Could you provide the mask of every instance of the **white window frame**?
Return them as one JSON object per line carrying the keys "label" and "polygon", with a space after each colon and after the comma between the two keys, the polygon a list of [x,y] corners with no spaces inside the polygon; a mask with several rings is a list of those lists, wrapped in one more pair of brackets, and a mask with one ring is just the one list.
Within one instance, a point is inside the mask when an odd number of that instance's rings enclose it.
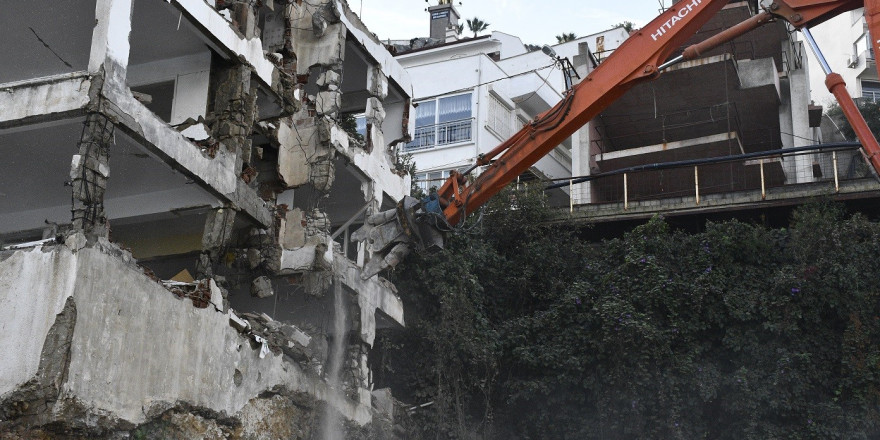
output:
{"label": "white window frame", "polygon": [[446,169],[444,170],[436,170],[416,173],[413,177],[415,183],[425,194],[429,193],[430,188],[435,187],[439,189],[442,185],[450,176],[451,169]]}
{"label": "white window frame", "polygon": [[[434,105],[434,124],[420,126],[416,124],[414,139],[406,147],[406,151],[415,151],[431,149],[441,146],[447,146],[465,143],[473,141],[473,123],[474,117],[473,90],[464,93],[454,94],[426,100],[416,103],[417,108],[423,105]],[[443,99],[468,96],[470,100],[470,116],[466,118],[440,122],[441,115],[439,105]]]}
{"label": "white window frame", "polygon": [[[864,80],[860,81],[861,93],[862,98],[870,100],[875,103],[880,102],[880,82],[876,81]],[[866,91],[866,85],[868,86]]]}
{"label": "white window frame", "polygon": [[488,113],[486,127],[502,141],[510,138],[516,131],[514,127],[515,111],[501,98],[493,92],[488,93],[489,98]]}

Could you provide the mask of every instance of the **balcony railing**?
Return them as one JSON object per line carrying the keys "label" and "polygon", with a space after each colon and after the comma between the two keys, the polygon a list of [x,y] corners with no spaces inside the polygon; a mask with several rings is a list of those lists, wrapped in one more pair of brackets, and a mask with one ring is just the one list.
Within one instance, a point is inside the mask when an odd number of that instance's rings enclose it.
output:
{"label": "balcony railing", "polygon": [[[843,182],[859,180],[871,176],[870,167],[862,155],[858,143],[839,143],[768,151],[705,159],[698,159],[667,163],[641,165],[568,180],[560,179],[548,188],[569,188],[576,200],[590,200],[588,208],[596,212],[629,210],[631,204],[638,202],[644,207],[683,204],[700,207],[704,198],[712,199],[709,205],[721,203],[724,199],[736,200],[732,194],[758,190],[762,200],[766,199],[769,190],[782,187],[795,188],[803,184],[826,184],[828,192],[839,192]],[[590,185],[577,185],[588,181]]]}
{"label": "balcony railing", "polygon": [[880,91],[872,90],[863,90],[862,94],[862,98],[869,101],[873,103],[877,103],[880,102]]}
{"label": "balcony railing", "polygon": [[413,141],[406,145],[407,152],[429,149],[438,146],[446,145],[469,141],[472,139],[473,125],[474,118],[445,122],[428,126],[416,127]]}

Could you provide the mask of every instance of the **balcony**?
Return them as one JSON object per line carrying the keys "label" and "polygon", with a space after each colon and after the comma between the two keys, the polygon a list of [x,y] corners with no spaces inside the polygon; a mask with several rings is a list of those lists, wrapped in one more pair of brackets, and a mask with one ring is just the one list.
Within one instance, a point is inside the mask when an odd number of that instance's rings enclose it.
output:
{"label": "balcony", "polygon": [[880,91],[874,90],[863,90],[862,94],[862,98],[865,100],[876,104],[876,103],[880,102]]}
{"label": "balcony", "polygon": [[410,152],[430,149],[439,146],[455,144],[472,140],[474,118],[468,118],[415,128],[415,135],[413,141],[407,144],[405,151]]}
{"label": "balcony", "polygon": [[679,216],[691,214],[768,208],[801,204],[808,200],[826,197],[839,200],[876,199],[880,186],[873,178],[870,166],[863,157],[857,143],[819,145],[788,150],[782,149],[719,157],[640,165],[570,180],[560,179],[548,188],[569,187],[574,200],[586,200],[580,204],[571,203],[567,212],[559,212],[559,221],[583,221],[592,223],[649,218],[654,215]]}

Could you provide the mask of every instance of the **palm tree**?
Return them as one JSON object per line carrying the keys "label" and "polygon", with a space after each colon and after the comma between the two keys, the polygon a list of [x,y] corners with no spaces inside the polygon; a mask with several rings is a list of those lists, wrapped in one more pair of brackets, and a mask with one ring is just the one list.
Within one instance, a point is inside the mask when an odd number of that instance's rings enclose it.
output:
{"label": "palm tree", "polygon": [[563,43],[571,41],[577,39],[577,35],[574,33],[564,33],[560,35],[556,35],[557,43]]}
{"label": "palm tree", "polygon": [[476,38],[479,32],[486,30],[490,24],[485,22],[475,16],[473,19],[466,19],[468,29],[474,33],[474,38]]}
{"label": "palm tree", "polygon": [[463,24],[459,24],[455,26],[456,31],[456,35],[461,35],[463,31],[464,26]]}

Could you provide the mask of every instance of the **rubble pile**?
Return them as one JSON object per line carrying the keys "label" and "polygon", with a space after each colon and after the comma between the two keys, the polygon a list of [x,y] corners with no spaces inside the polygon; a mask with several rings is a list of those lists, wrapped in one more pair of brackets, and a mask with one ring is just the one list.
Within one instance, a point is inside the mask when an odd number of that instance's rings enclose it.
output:
{"label": "rubble pile", "polygon": [[203,309],[208,307],[212,299],[212,290],[210,284],[210,280],[201,280],[197,282],[188,283],[173,281],[164,281],[160,282],[172,293],[179,298],[187,298],[191,299],[194,307]]}

